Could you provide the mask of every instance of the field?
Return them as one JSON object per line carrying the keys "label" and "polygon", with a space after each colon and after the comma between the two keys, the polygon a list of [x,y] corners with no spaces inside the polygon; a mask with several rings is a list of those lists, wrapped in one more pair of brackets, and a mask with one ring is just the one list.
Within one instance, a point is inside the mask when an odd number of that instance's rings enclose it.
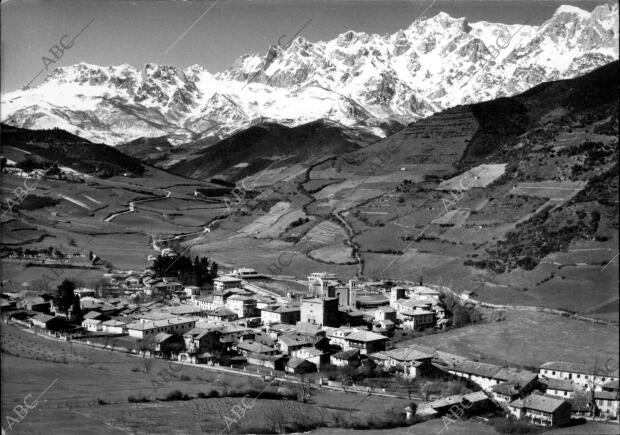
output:
{"label": "field", "polygon": [[543,182],[527,183],[520,183],[509,192],[510,195],[521,196],[528,196],[566,201],[575,195],[584,188],[586,183],[581,181],[566,181],[562,182],[548,181],[541,181]]}
{"label": "field", "polygon": [[442,182],[437,188],[439,190],[459,190],[457,191],[468,190],[474,188],[486,187],[504,174],[507,164],[482,164],[471,169],[459,175]]}
{"label": "field", "polygon": [[[217,398],[170,402],[157,401],[130,405],[126,399],[131,395],[143,395],[160,398],[176,389],[195,397],[198,392],[234,390],[247,388],[274,391],[279,387],[267,385],[259,379],[219,373],[204,368],[169,364],[163,361],[152,361],[149,374],[144,372],[145,366],[143,358],[60,342],[24,332],[11,325],[3,325],[2,332],[3,365],[2,414],[6,415],[29,394],[37,395],[51,385],[49,389],[38,401],[38,406],[13,428],[14,433],[114,434],[121,433],[220,433],[226,430],[226,418],[235,419],[231,411],[235,405],[242,403],[240,398]],[[317,425],[332,425],[350,418],[357,420],[384,416],[391,412],[400,413],[407,404],[407,400],[323,391],[315,391],[307,404],[291,400],[260,400],[232,427],[234,432],[259,432],[275,427],[298,424]],[[165,373],[168,381],[162,381],[161,373]],[[7,424],[3,418],[3,429]]]}
{"label": "field", "polygon": [[618,326],[601,325],[545,313],[512,310],[504,312],[506,320],[492,323],[463,327],[443,333],[423,337],[398,343],[396,347],[404,347],[414,344],[420,344],[473,359],[496,363],[535,367],[547,361],[564,361],[594,365],[596,361],[605,361],[610,358],[617,363],[619,351],[619,333]]}

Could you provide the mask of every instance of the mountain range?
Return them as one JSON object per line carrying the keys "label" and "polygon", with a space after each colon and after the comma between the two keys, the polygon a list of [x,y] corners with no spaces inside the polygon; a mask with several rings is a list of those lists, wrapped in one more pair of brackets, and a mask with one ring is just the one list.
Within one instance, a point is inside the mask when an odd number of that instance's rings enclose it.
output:
{"label": "mountain range", "polygon": [[312,42],[298,36],[289,46],[272,46],[265,56],[253,54],[242,56],[226,71],[213,74],[198,64],[181,70],[172,66],[146,64],[142,70],[126,64],[118,66],[99,66],[83,63],[54,69],[39,86],[2,94],[2,122],[13,126],[34,129],[58,127],[92,141],[116,145],[144,138],[164,138],[176,145],[192,141],[205,140],[210,143],[256,124],[268,121],[291,127],[325,118],[381,137],[399,127],[450,107],[517,94],[543,82],[579,76],[618,58],[618,3],[596,7],[591,13],[572,6],[562,6],[540,26],[480,22],[470,23],[464,18],[454,18],[444,13],[416,20],[407,28],[392,34],[380,35],[348,31],[329,41]]}

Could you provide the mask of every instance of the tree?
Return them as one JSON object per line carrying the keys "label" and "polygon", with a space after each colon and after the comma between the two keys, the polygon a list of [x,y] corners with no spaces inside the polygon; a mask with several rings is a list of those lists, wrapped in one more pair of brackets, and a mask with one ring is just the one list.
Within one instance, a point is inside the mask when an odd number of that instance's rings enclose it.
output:
{"label": "tree", "polygon": [[71,281],[66,279],[57,287],[56,302],[55,300],[56,305],[60,311],[66,314],[71,306],[74,302],[74,294],[75,284]]}

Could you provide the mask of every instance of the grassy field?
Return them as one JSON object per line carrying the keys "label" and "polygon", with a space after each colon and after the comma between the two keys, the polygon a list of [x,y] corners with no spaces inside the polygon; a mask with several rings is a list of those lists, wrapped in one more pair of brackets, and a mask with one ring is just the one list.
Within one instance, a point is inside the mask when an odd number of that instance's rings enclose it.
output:
{"label": "grassy field", "polygon": [[619,331],[617,326],[600,325],[545,313],[522,311],[506,311],[505,316],[506,320],[492,323],[463,327],[443,333],[423,337],[398,343],[397,347],[405,347],[412,344],[420,344],[473,359],[477,359],[495,363],[537,367],[544,362],[557,360],[595,365],[595,361],[605,361],[610,358],[617,362],[619,351]]}
{"label": "grassy field", "polygon": [[[37,408],[31,411],[14,429],[15,433],[93,434],[124,433],[153,433],[157,434],[184,433],[220,433],[226,430],[225,417],[235,419],[231,411],[235,405],[241,404],[241,398],[194,399],[187,401],[165,402],[158,401],[142,404],[128,404],[127,397],[131,395],[162,397],[176,389],[195,397],[200,392],[208,392],[213,389],[223,392],[227,388],[234,390],[250,387],[259,391],[265,390],[266,384],[258,379],[218,373],[204,368],[170,364],[164,361],[151,360],[150,374],[145,373],[143,359],[134,356],[63,343],[27,333],[9,325],[3,325],[2,332],[3,365],[2,414],[6,415],[29,394],[37,395],[51,385],[50,389],[39,399]],[[289,426],[294,423],[332,425],[350,418],[355,420],[385,416],[391,412],[401,412],[407,404],[407,400],[324,391],[315,391],[307,404],[295,401],[258,399],[253,407],[232,427],[234,432],[260,432],[276,426]],[[167,381],[162,381],[160,370],[166,370]],[[275,391],[278,387],[271,384],[268,391]],[[157,389],[153,386],[155,381],[159,382]]]}

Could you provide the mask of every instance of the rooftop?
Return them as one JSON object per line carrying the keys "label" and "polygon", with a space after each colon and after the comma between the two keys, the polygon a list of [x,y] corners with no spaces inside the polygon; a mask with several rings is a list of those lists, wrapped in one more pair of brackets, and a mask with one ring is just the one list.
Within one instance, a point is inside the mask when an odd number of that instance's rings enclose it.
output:
{"label": "rooftop", "polygon": [[547,413],[553,413],[561,406],[565,403],[565,400],[543,395],[533,394],[523,399],[518,399],[510,403],[510,407],[520,408],[524,408]]}
{"label": "rooftop", "polygon": [[542,364],[540,367],[541,369],[552,370],[599,376],[618,377],[619,371],[617,366],[612,371],[605,367],[600,367],[595,363],[591,365],[559,361],[552,361]]}
{"label": "rooftop", "polygon": [[238,283],[242,281],[241,279],[236,277],[230,276],[220,276],[222,277],[215,278],[214,281],[222,282],[223,283],[229,283],[233,282]]}
{"label": "rooftop", "polygon": [[345,339],[348,340],[365,342],[369,342],[383,340],[388,340],[388,338],[380,334],[368,331],[359,331],[357,332],[353,332],[346,336]]}

